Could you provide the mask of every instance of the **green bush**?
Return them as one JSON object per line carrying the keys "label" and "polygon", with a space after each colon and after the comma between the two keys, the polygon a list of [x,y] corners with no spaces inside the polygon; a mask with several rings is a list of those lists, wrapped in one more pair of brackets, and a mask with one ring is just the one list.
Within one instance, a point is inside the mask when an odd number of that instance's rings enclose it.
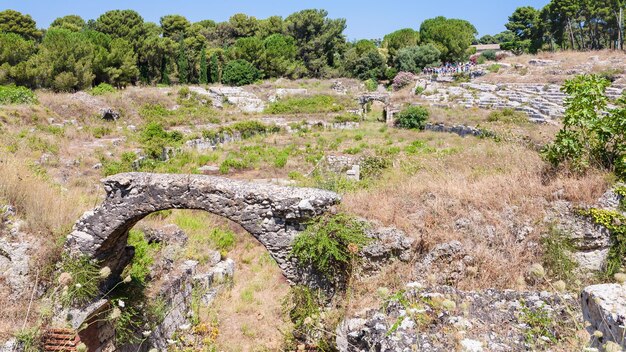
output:
{"label": "green bush", "polygon": [[261,72],[249,62],[241,59],[228,62],[224,68],[222,78],[223,83],[228,85],[239,86],[251,84],[261,78]]}
{"label": "green bush", "polygon": [[528,116],[524,113],[510,108],[505,108],[505,109],[493,111],[489,114],[487,118],[489,122],[499,122],[519,124],[529,123]]}
{"label": "green bush", "polygon": [[243,121],[237,122],[226,128],[225,130],[229,129],[237,131],[241,134],[242,138],[246,139],[256,135],[270,133],[276,133],[280,131],[280,127],[273,125],[267,125],[258,121],[250,120],[248,121]]}
{"label": "green bush", "polygon": [[335,116],[333,120],[337,123],[356,122],[360,121],[361,117],[359,115],[353,114],[343,114],[341,115]]}
{"label": "green bush", "polygon": [[97,96],[116,92],[116,90],[112,85],[105,83],[100,83],[100,84],[92,88],[90,92],[92,95]]}
{"label": "green bush", "polygon": [[486,50],[488,51],[484,51],[481,55],[482,58],[483,56],[486,60],[491,61],[496,61],[497,55],[496,51],[494,50]]}
{"label": "green bush", "polygon": [[75,91],[75,87],[79,84],[78,80],[75,75],[69,72],[62,72],[57,75],[54,79],[52,86],[56,92],[71,92]]}
{"label": "green bush", "polygon": [[616,102],[616,108],[609,110],[606,89],[611,83],[598,75],[581,75],[567,81],[561,89],[570,96],[565,101],[566,110],[563,120],[563,127],[557,134],[555,141],[543,149],[543,156],[555,167],[565,165],[576,173],[584,173],[591,167],[606,169],[615,172],[620,179],[626,177],[626,96]]}
{"label": "green bush", "polygon": [[372,92],[377,90],[378,88],[378,84],[375,80],[371,79],[369,79],[364,82],[364,83],[366,90]]}
{"label": "green bush", "polygon": [[501,65],[497,64],[491,64],[493,65],[489,65],[487,68],[488,71],[494,73],[498,73],[501,68]]}
{"label": "green bush", "polygon": [[266,108],[265,112],[271,114],[289,114],[312,113],[321,113],[338,112],[344,110],[344,106],[340,103],[336,97],[325,95],[314,95],[316,96],[298,97],[291,97],[277,101],[272,103]]}
{"label": "green bush", "polygon": [[179,131],[167,132],[160,123],[154,122],[149,122],[141,132],[140,139],[145,154],[149,158],[157,160],[161,158],[164,147],[174,147],[179,145],[183,141],[183,136]]}
{"label": "green bush", "polygon": [[0,105],[19,104],[32,104],[37,103],[37,99],[34,93],[29,89],[25,87],[11,85],[9,86],[0,85]]}
{"label": "green bush", "polygon": [[397,127],[409,129],[423,129],[427,120],[429,116],[429,111],[425,108],[421,106],[411,106],[401,111],[401,112],[396,115],[396,119],[395,124]]}
{"label": "green bush", "polygon": [[362,179],[366,179],[379,178],[385,168],[386,169],[390,167],[392,163],[389,159],[379,156],[367,156],[360,162],[361,169],[360,171]]}
{"label": "green bush", "polygon": [[415,91],[415,95],[421,95],[425,90],[425,88],[421,86],[416,86]]}
{"label": "green bush", "polygon": [[332,216],[322,216],[307,224],[306,230],[299,234],[294,241],[291,253],[299,262],[301,266],[311,266],[329,280],[334,281],[345,279],[349,276],[360,251],[370,240],[365,233],[365,224],[345,214],[339,214]]}

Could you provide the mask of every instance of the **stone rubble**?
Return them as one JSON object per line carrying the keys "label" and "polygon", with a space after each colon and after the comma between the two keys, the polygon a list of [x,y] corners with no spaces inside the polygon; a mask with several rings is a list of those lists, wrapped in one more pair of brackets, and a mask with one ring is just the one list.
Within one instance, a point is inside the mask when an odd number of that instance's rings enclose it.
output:
{"label": "stone rubble", "polygon": [[[565,111],[564,106],[564,100],[566,96],[561,90],[560,86],[552,84],[515,84],[511,83],[501,84],[473,83],[463,83],[459,86],[452,86],[441,84],[431,83],[419,98],[430,103],[431,106],[441,107],[460,106],[467,108],[477,107],[484,109],[503,109],[508,108],[526,113],[532,122],[546,123],[552,120],[562,117]],[[625,89],[621,86],[615,86],[607,89],[607,95],[612,99],[618,98]]]}
{"label": "stone rubble", "polygon": [[490,351],[497,352],[526,351],[530,348],[525,341],[526,326],[521,319],[524,309],[543,312],[555,320],[559,320],[565,323],[572,322],[566,307],[575,304],[574,297],[564,294],[556,295],[545,292],[525,292],[489,290],[482,292],[464,292],[448,286],[424,288],[418,283],[409,283],[399,297],[395,295],[388,299],[383,307],[365,311],[340,323],[336,332],[336,343],[340,352],[362,352],[377,351],[381,352],[404,351],[408,352],[419,351],[429,352],[446,351],[457,351],[460,344],[464,351]]}
{"label": "stone rubble", "polygon": [[243,112],[252,113],[261,113],[265,108],[265,102],[252,93],[246,91],[240,87],[210,87],[208,90],[202,87],[193,86],[189,87],[191,91],[204,96],[208,96],[211,100],[214,107],[219,108],[223,107],[224,101],[235,106]]}

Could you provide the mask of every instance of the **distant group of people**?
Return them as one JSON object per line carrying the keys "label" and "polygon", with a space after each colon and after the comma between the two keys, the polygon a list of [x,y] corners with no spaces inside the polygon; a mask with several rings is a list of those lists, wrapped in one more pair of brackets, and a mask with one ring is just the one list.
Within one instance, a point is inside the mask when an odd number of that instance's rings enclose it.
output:
{"label": "distant group of people", "polygon": [[458,73],[469,73],[475,65],[473,62],[467,62],[463,63],[446,63],[439,67],[428,67],[423,69],[423,73],[429,75],[452,75]]}

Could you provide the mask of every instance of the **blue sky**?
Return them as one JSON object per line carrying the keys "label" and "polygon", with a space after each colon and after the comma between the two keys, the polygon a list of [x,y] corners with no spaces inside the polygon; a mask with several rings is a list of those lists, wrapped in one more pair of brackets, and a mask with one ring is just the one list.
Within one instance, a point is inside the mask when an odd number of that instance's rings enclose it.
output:
{"label": "blue sky", "polygon": [[386,34],[397,29],[408,27],[418,29],[421,22],[425,19],[441,15],[451,18],[460,18],[468,20],[476,26],[481,35],[498,33],[503,30],[508,17],[517,7],[530,5],[539,8],[547,4],[549,0],[376,0],[316,0],[223,0],[219,1],[211,0],[195,1],[187,0],[0,0],[0,9],[13,9],[29,14],[36,20],[39,27],[46,27],[57,17],[69,14],[77,14],[86,19],[96,18],[105,11],[113,9],[134,9],[148,21],[158,22],[160,17],[167,14],[182,14],[192,21],[207,19],[218,21],[225,21],[232,15],[240,12],[260,18],[264,18],[274,15],[286,16],[301,9],[314,8],[328,9],[330,17],[335,18],[339,17],[346,18],[348,27],[345,33],[349,39],[374,38],[381,38]]}

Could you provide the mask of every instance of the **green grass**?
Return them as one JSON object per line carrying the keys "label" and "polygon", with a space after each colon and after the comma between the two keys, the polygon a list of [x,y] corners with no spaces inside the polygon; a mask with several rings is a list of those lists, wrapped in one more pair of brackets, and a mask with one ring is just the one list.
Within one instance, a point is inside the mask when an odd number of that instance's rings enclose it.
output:
{"label": "green grass", "polygon": [[316,96],[304,97],[289,97],[272,103],[265,109],[265,113],[272,114],[290,114],[313,113],[326,113],[343,111],[345,107],[343,103],[339,101],[336,97],[327,95],[314,95]]}
{"label": "green grass", "polygon": [[575,250],[571,240],[565,235],[555,228],[551,228],[547,236],[542,239],[541,243],[544,251],[543,256],[543,264],[551,277],[557,280],[562,280],[568,283],[572,283],[576,277],[576,270],[578,266],[576,262],[572,259],[571,254]]}

